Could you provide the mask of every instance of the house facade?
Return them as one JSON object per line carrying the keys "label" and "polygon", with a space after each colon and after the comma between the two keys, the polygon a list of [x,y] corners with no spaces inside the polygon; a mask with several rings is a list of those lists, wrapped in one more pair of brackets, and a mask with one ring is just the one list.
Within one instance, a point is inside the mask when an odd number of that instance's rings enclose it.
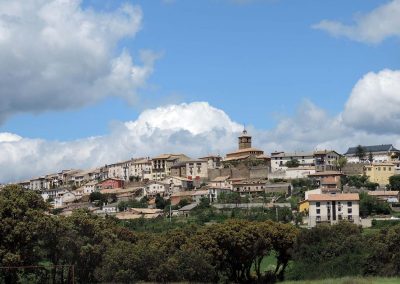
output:
{"label": "house facade", "polygon": [[177,163],[185,161],[190,160],[190,158],[183,154],[164,154],[153,158],[151,162],[152,163],[151,174],[151,179],[154,180],[159,181],[165,179],[166,177],[171,175],[171,167]]}
{"label": "house facade", "polygon": [[273,152],[275,153],[271,153],[271,172],[286,170],[289,168],[286,165],[286,163],[292,160],[296,160],[299,162],[299,166],[302,167],[306,167],[315,166],[314,153],[312,152],[296,152],[292,153],[278,152]]}
{"label": "house facade", "polygon": [[120,179],[113,178],[109,178],[101,182],[97,183],[96,188],[98,190],[109,189],[113,189],[122,188],[124,185],[124,181]]}
{"label": "house facade", "polygon": [[320,150],[314,152],[315,166],[315,168],[317,172],[326,171],[335,171],[339,168],[337,168],[337,163],[341,155],[335,151],[329,150]]}
{"label": "house facade", "polygon": [[353,163],[368,162],[370,153],[372,155],[373,163],[380,163],[385,162],[398,161],[400,156],[400,151],[391,144],[381,144],[383,145],[362,146],[364,154],[364,156],[360,161],[360,157],[357,156],[357,147],[350,147],[344,155],[347,159],[348,163]]}
{"label": "house facade", "polygon": [[313,227],[320,223],[324,223],[335,224],[342,220],[346,220],[355,224],[360,224],[359,209],[359,195],[353,193],[343,194],[337,193],[335,194],[312,194],[308,195],[308,202],[309,206],[308,211],[308,226]]}
{"label": "house facade", "polygon": [[395,164],[391,163],[373,163],[371,164],[365,165],[364,170],[365,175],[369,177],[369,181],[372,182],[377,183],[382,186],[389,184],[389,178],[394,175],[395,175]]}
{"label": "house facade", "polygon": [[151,179],[151,172],[152,164],[150,158],[146,157],[148,158],[144,158],[136,159],[130,163],[129,168],[129,176],[137,177],[142,181],[147,179],[147,180]]}

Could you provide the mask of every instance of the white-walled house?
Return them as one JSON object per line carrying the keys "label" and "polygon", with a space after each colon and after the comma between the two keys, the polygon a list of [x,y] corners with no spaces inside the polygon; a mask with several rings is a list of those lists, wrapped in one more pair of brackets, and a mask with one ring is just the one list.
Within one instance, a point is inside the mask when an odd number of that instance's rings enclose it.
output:
{"label": "white-walled house", "polygon": [[344,155],[347,159],[348,163],[357,163],[364,162],[368,161],[370,153],[372,153],[373,163],[379,163],[397,161],[399,160],[400,150],[396,149],[392,144],[384,144],[382,145],[362,146],[365,156],[363,160],[364,161],[360,161],[359,157],[357,157],[357,147],[350,147]]}
{"label": "white-walled house", "polygon": [[208,162],[203,160],[190,160],[192,161],[187,161],[185,162],[186,166],[186,177],[191,180],[203,180],[208,178]]}
{"label": "white-walled house", "polygon": [[36,177],[38,178],[31,179],[30,182],[29,189],[37,191],[46,189],[46,181],[45,177]]}
{"label": "white-walled house", "polygon": [[220,169],[222,166],[222,158],[223,157],[219,156],[210,155],[210,156],[198,158],[201,160],[203,160],[207,161],[207,165],[208,169]]}
{"label": "white-walled house", "polygon": [[345,194],[335,193],[333,194],[309,194],[308,197],[309,207],[308,226],[313,227],[320,223],[324,222],[328,223],[333,224],[337,223],[342,220],[346,220],[352,222],[356,224],[360,224],[359,209],[359,195],[356,193],[347,193]]}
{"label": "white-walled house", "polygon": [[289,168],[286,165],[286,163],[292,160],[298,160],[299,162],[299,166],[307,166],[307,167],[311,166],[315,166],[314,152],[296,152],[292,153],[278,152],[273,152],[275,153],[271,153],[271,171],[274,172],[280,170],[285,170]]}
{"label": "white-walled house", "polygon": [[151,159],[149,158],[139,158],[141,159],[136,159],[131,162],[129,166],[129,176],[138,177],[140,180],[151,179],[151,170],[152,166]]}
{"label": "white-walled house", "polygon": [[102,211],[102,213],[111,214],[117,213],[118,211],[117,203],[111,203],[113,204],[108,204],[103,206]]}
{"label": "white-walled house", "polygon": [[147,196],[154,196],[158,194],[163,195],[169,191],[169,184],[167,184],[157,181],[153,181],[144,186],[144,195]]}
{"label": "white-walled house", "polygon": [[209,182],[208,184],[210,188],[219,188],[228,189],[232,189],[232,186],[230,180],[230,176],[221,176],[219,177],[218,177]]}
{"label": "white-walled house", "polygon": [[83,194],[85,195],[89,195],[96,190],[96,186],[98,182],[96,181],[91,181],[89,182],[84,185],[83,186]]}
{"label": "white-walled house", "polygon": [[225,194],[233,192],[231,191],[233,190],[226,188],[222,188],[208,187],[208,197],[210,201],[210,202],[214,202],[218,201],[219,196],[223,193]]}
{"label": "white-walled house", "polygon": [[66,204],[74,202],[74,201],[79,199],[80,198],[73,193],[74,192],[67,191],[66,192],[58,194],[54,199],[54,207],[57,208],[65,206]]}

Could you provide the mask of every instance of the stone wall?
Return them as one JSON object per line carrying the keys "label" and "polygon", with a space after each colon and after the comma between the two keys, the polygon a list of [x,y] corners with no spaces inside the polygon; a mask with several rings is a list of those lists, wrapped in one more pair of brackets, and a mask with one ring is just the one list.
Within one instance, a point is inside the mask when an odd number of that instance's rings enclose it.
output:
{"label": "stone wall", "polygon": [[232,178],[242,178],[246,179],[253,178],[265,179],[268,178],[269,171],[269,167],[263,166],[253,167],[249,169],[246,166],[242,165],[238,165],[238,166],[233,168],[213,169],[209,169],[208,172],[208,176],[209,180],[213,180],[217,177],[224,176],[229,176]]}
{"label": "stone wall", "polygon": [[342,172],[346,175],[361,175],[363,174],[364,164],[360,163],[348,163],[343,167]]}

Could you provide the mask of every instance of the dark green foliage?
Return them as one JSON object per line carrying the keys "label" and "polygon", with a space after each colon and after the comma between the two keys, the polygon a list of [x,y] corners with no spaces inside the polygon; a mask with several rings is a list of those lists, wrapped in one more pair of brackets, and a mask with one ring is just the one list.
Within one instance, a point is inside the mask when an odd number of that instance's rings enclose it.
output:
{"label": "dark green foliage", "polygon": [[[271,221],[277,218],[282,222],[297,220],[299,216],[293,216],[290,208],[233,210],[227,213],[217,213],[205,200],[199,205],[202,209],[193,211],[192,222],[185,223],[173,218],[171,222],[164,219],[148,220],[144,219],[121,221],[111,217],[101,218],[85,210],[78,210],[68,217],[50,215],[48,205],[37,193],[24,191],[17,187],[7,187],[0,192],[0,266],[47,265],[47,268],[32,270],[17,269],[0,271],[0,283],[72,283],[72,270],[53,270],[52,265],[73,265],[75,269],[75,283],[103,283],[170,282],[245,283],[281,281],[287,276],[292,279],[307,279],[365,275],[400,276],[400,254],[398,248],[400,241],[400,225],[395,223],[374,223],[375,228],[365,235],[361,228],[346,222],[332,226],[322,225],[313,229],[300,231],[295,226]],[[261,268],[262,260],[267,257],[275,260],[275,267],[266,271]],[[372,213],[381,203],[362,195],[361,200],[368,207],[372,203]]]}
{"label": "dark green foliage", "polygon": [[368,195],[366,192],[360,194],[360,216],[362,217],[366,217],[375,214],[384,214],[386,215],[391,213],[391,209],[389,204],[385,201],[378,200],[376,197]]}
{"label": "dark green foliage", "polygon": [[356,149],[355,155],[361,160],[361,161],[365,159],[366,153],[364,147],[362,145],[358,145]]}
{"label": "dark green foliage", "polygon": [[300,163],[299,160],[295,159],[290,159],[292,160],[287,161],[285,165],[289,168],[295,168],[299,167]]}
{"label": "dark green foliage", "polygon": [[400,252],[398,248],[400,241],[400,225],[396,225],[391,227],[387,229],[382,229],[376,234],[371,235],[366,244],[369,250],[369,254],[366,260],[366,263],[364,269],[364,274],[374,276],[379,276],[392,277],[400,275]]}
{"label": "dark green foliage", "polygon": [[376,190],[376,189],[379,185],[380,184],[376,183],[369,182],[368,177],[369,176],[364,175],[360,176],[356,175],[352,176],[343,176],[341,177],[341,181],[342,185],[347,185],[352,187],[361,188],[363,187],[368,189],[369,190]]}
{"label": "dark green foliage", "polygon": [[291,183],[295,189],[303,189],[308,190],[315,189],[319,187],[317,180],[310,178],[300,178],[296,179],[293,179]]}
{"label": "dark green foliage", "polygon": [[315,279],[334,278],[357,275],[361,275],[365,261],[366,252],[361,229],[355,225],[346,222],[342,222],[337,225],[324,225],[318,226],[309,230],[303,230],[300,234],[295,244],[293,251],[293,264],[288,274],[288,278],[293,279]]}
{"label": "dark green foliage", "polygon": [[394,190],[400,190],[400,175],[395,175],[390,177],[389,178],[389,184],[391,189]]}
{"label": "dark green foliage", "polygon": [[130,208],[146,208],[148,207],[147,200],[142,198],[140,201],[135,200],[135,199],[127,201],[123,201],[119,202],[117,206],[119,211],[124,211]]}
{"label": "dark green foliage", "polygon": [[155,200],[156,208],[159,209],[166,209],[170,204],[170,200],[167,200],[163,198],[160,194],[157,194]]}

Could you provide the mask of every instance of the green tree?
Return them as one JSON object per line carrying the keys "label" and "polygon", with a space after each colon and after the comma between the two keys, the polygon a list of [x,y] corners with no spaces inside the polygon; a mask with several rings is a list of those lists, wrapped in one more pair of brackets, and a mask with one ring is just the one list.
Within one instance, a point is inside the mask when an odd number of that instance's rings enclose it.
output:
{"label": "green tree", "polygon": [[400,175],[394,175],[390,177],[389,178],[389,184],[391,189],[394,190],[400,190]]}
{"label": "green tree", "polygon": [[360,161],[363,161],[365,159],[366,153],[364,147],[362,145],[358,145],[356,148],[355,154],[357,158],[358,157]]}
{"label": "green tree", "polygon": [[367,194],[368,193],[362,192],[364,193],[360,193],[360,216],[365,217],[376,214],[384,214],[386,215],[391,213],[391,209],[389,204],[385,201],[381,201],[379,200],[375,197]]}
{"label": "green tree", "polygon": [[368,155],[368,159],[371,164],[373,161],[373,155],[371,151],[370,151]]}
{"label": "green tree", "polygon": [[291,160],[287,161],[285,165],[289,168],[295,168],[299,167],[300,163],[298,159],[294,159],[292,158]]}
{"label": "green tree", "polygon": [[293,255],[293,262],[287,274],[288,278],[293,280],[308,279],[315,279],[336,278],[340,277],[362,275],[364,262],[367,251],[363,237],[361,228],[353,224],[346,222],[342,222],[336,225],[321,225],[308,230],[302,230],[296,241],[292,251]]}
{"label": "green tree", "polygon": [[341,172],[343,169],[347,164],[347,162],[348,162],[346,157],[342,156],[338,158],[335,162],[335,165]]}
{"label": "green tree", "polygon": [[[47,217],[43,214],[48,208],[48,204],[45,203],[42,197],[35,192],[31,191],[26,191],[17,186],[7,186],[0,191],[0,266],[7,266],[37,265],[40,261],[41,251],[39,241],[43,231],[41,226],[46,223]],[[17,274],[16,270],[10,270],[5,274],[3,279],[7,283],[17,283]]]}

